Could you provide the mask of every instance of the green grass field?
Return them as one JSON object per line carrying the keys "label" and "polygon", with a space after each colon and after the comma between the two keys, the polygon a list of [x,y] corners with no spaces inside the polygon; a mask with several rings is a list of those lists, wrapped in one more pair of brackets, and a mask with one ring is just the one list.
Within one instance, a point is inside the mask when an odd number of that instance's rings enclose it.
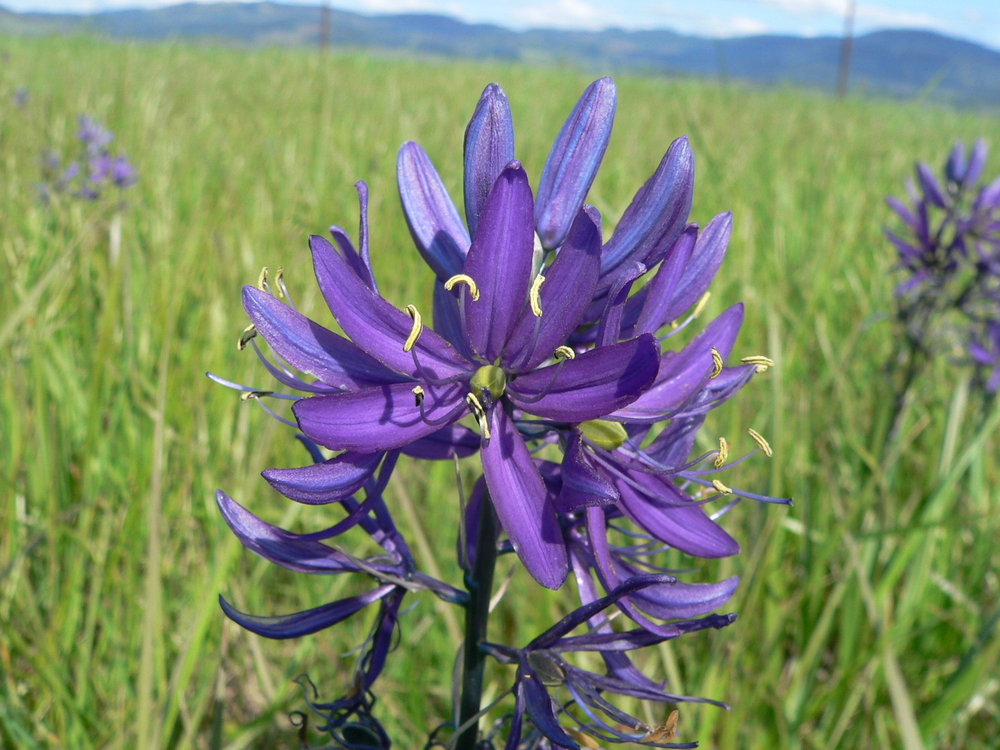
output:
{"label": "green grass field", "polygon": [[[67,39],[0,39],[0,531],[0,746],[7,748],[298,748],[288,712],[304,707],[294,677],[307,671],[328,700],[345,693],[370,613],[323,634],[288,642],[265,641],[225,621],[216,601],[220,592],[246,612],[278,614],[315,606],[366,582],[292,575],[242,551],[214,507],[214,490],[223,489],[266,519],[312,530],[324,510],[292,506],[257,476],[265,468],[306,463],[291,431],[203,376],[206,370],[266,388],[270,380],[251,353],[234,346],[245,324],[239,287],[256,282],[261,266],[280,267],[299,307],[330,325],[313,278],[305,238],[335,222],[356,231],[355,180],[370,183],[374,267],[384,293],[393,303],[429,309],[431,277],[410,242],[395,189],[395,153],[405,139],[422,142],[454,195],[460,197],[462,131],[484,84],[498,80],[512,99],[520,158],[536,181],[550,144],[589,76],[566,70],[288,51],[124,44]],[[744,550],[736,559],[699,563],[705,581],[738,572],[744,579],[731,607],[741,619],[726,631],[698,633],[643,652],[641,664],[676,690],[726,700],[733,708],[681,707],[681,736],[719,749],[993,748],[1000,733],[1000,460],[997,409],[966,392],[962,373],[943,359],[918,384],[897,441],[881,444],[892,393],[884,365],[893,347],[891,252],[880,231],[890,217],[882,196],[899,192],[915,158],[941,162],[951,141],[981,136],[1000,149],[1000,119],[909,103],[840,100],[792,90],[760,91],[696,81],[620,76],[617,127],[591,197],[609,231],[673,138],[688,133],[698,160],[694,221],[733,209],[737,229],[705,315],[744,300],[748,317],[736,354],[767,353],[777,365],[709,420],[704,439],[726,434],[740,451],[751,448],[746,427],[762,431],[774,447],[774,459],[754,458],[731,479],[742,487],[796,498],[793,509],[744,503],[726,518]],[[403,621],[401,646],[380,684],[378,714],[402,749],[421,747],[427,732],[449,716],[449,673],[460,633],[459,614],[425,595]],[[110,204],[36,200],[42,150],[71,153],[80,112],[106,122],[142,174],[122,210],[121,255],[109,252]],[[453,555],[457,504],[452,466],[402,464],[388,494],[425,570],[460,581]],[[520,570],[492,623],[492,638],[524,642],[573,606],[574,592],[544,593]],[[504,671],[487,675],[487,697],[506,689]],[[32,95],[27,108],[14,108],[10,94],[24,84]],[[638,707],[639,715],[661,720],[662,707]],[[988,176],[1000,170],[995,151]]]}

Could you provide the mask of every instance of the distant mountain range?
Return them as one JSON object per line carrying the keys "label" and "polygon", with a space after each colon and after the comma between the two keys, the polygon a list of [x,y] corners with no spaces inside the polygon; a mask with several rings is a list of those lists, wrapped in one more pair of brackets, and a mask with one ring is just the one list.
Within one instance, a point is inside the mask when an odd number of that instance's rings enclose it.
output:
{"label": "distant mountain range", "polygon": [[[566,63],[598,71],[624,70],[738,79],[767,85],[792,84],[832,91],[836,82],[841,39],[828,37],[757,36],[719,40],[677,34],[668,30],[632,31],[614,29],[592,32],[541,29],[517,32],[494,25],[466,23],[439,15],[393,15],[371,16],[336,10],[330,11],[330,41],[337,46],[453,57],[490,58],[533,63]],[[117,10],[86,15],[7,12],[0,7],[0,34],[95,33],[112,37],[155,40],[169,38],[234,40],[245,44],[318,45],[320,37],[320,8],[262,2],[258,3],[183,4],[152,10]],[[907,98],[924,97],[975,108],[1000,108],[1000,53],[972,43],[925,31],[895,30],[868,34],[855,39],[850,78],[853,91]]]}

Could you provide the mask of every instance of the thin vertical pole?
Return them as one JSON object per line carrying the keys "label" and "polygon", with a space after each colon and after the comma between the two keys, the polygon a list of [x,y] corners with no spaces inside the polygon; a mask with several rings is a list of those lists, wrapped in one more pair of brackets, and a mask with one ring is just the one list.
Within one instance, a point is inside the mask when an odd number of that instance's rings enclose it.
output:
{"label": "thin vertical pole", "polygon": [[319,45],[320,52],[326,52],[330,46],[332,26],[332,13],[329,0],[323,0],[320,10]]}
{"label": "thin vertical pole", "polygon": [[838,98],[845,98],[848,92],[850,68],[853,44],[854,22],[856,11],[856,0],[848,0],[845,15],[845,21],[844,34],[842,42],[836,91]]}

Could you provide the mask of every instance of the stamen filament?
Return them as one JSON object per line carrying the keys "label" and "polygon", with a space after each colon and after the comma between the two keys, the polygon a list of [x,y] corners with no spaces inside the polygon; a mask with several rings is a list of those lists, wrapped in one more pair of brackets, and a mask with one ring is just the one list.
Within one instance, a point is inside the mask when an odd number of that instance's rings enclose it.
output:
{"label": "stamen filament", "polygon": [[543,399],[552,389],[567,359],[561,359],[556,366],[555,371],[547,385],[535,396],[528,397],[518,394],[517,399],[518,403],[533,404]]}
{"label": "stamen filament", "polygon": [[457,274],[448,279],[444,284],[445,291],[452,291],[456,284],[463,283],[467,285],[473,301],[478,301],[480,297],[480,293],[476,283],[468,274]]}
{"label": "stamen filament", "polygon": [[448,424],[454,422],[465,408],[460,404],[454,409],[441,418],[436,419],[432,419],[427,416],[426,412],[425,399],[420,399],[418,404],[422,421],[427,424],[433,426]]}
{"label": "stamen filament", "polygon": [[413,323],[409,334],[404,344],[403,351],[407,352],[411,351],[421,334],[423,329],[422,319],[420,314],[416,307],[412,305],[407,305],[406,310],[412,319]]}
{"label": "stamen filament", "polygon": [[697,319],[704,310],[711,295],[711,291],[706,291],[699,299],[691,315],[691,319]]}
{"label": "stamen filament", "polygon": [[467,375],[460,375],[452,376],[443,380],[435,377],[427,370],[423,367],[418,358],[417,351],[414,347],[410,352],[414,362],[415,369],[419,377],[426,382],[432,385],[439,386],[443,386],[458,382],[464,379]]}

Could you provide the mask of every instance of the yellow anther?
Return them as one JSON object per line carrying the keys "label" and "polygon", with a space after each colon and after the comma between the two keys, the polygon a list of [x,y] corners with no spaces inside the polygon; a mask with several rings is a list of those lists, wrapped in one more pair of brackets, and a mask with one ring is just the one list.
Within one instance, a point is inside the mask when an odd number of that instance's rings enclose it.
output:
{"label": "yellow anther", "polygon": [[774,361],[767,357],[762,355],[754,355],[741,358],[741,363],[747,365],[757,365],[757,373],[763,373],[770,367],[774,367]]}
{"label": "yellow anther", "polygon": [[579,427],[583,435],[596,445],[607,450],[614,450],[621,446],[627,439],[628,435],[624,427],[619,423],[606,420],[591,420],[580,423]]}
{"label": "yellow anther", "polygon": [[413,347],[422,333],[423,328],[421,315],[414,305],[407,305],[406,309],[413,321],[411,330],[404,344],[403,351],[408,353]]}
{"label": "yellow anther", "polygon": [[570,727],[562,727],[582,748],[587,748],[587,750],[601,750],[601,747],[594,738]]}
{"label": "yellow anther", "polygon": [[713,369],[709,379],[716,379],[722,371],[724,363],[721,355],[715,347],[711,347],[711,353],[713,364]]}
{"label": "yellow anther", "polygon": [[711,295],[711,291],[706,291],[699,299],[692,313],[692,318],[697,319],[704,310]]}
{"label": "yellow anther", "polygon": [[773,454],[771,447],[765,438],[759,433],[752,428],[748,428],[748,434],[757,444],[767,457],[771,457]]}
{"label": "yellow anther", "polygon": [[237,345],[239,351],[243,351],[245,349],[248,342],[258,334],[254,324],[251,324],[245,328],[241,335]]}
{"label": "yellow anther", "polygon": [[649,728],[648,733],[642,739],[645,741],[650,741],[666,743],[674,739],[676,735],[676,730],[679,718],[679,711],[675,709],[669,715],[663,726]]}
{"label": "yellow anther", "polygon": [[576,352],[570,347],[565,345],[561,345],[554,351],[554,358],[557,360],[571,360],[575,358]]}
{"label": "yellow anther", "polygon": [[279,298],[283,299],[285,296],[283,288],[283,267],[279,267],[276,273],[275,280],[276,285],[277,289],[277,293]]}
{"label": "yellow anther", "polygon": [[729,454],[729,446],[724,437],[719,437],[719,449],[718,456],[715,458],[714,463],[715,468],[721,468],[728,458]]}
{"label": "yellow anther", "polygon": [[728,495],[732,494],[732,489],[723,484],[720,480],[715,479],[711,481],[715,490],[722,495]]}
{"label": "yellow anther", "polygon": [[265,292],[269,291],[267,281],[269,268],[265,266],[262,269],[259,276],[257,284],[258,289]]}
{"label": "yellow anther", "polygon": [[465,399],[477,421],[482,431],[484,438],[488,440],[491,438],[486,412],[482,404],[479,400],[473,393],[468,393]]}
{"label": "yellow anther", "polygon": [[254,400],[271,395],[274,392],[270,391],[250,391],[241,394],[241,400],[245,401]]}
{"label": "yellow anther", "polygon": [[529,292],[529,301],[533,314],[537,317],[542,317],[542,310],[540,296],[540,290],[542,283],[546,280],[542,274],[538,274],[535,278]]}
{"label": "yellow anther", "polygon": [[418,408],[422,403],[425,396],[425,392],[421,385],[417,385],[412,389],[415,399],[415,404]]}
{"label": "yellow anther", "polygon": [[447,291],[451,291],[457,283],[465,283],[468,287],[473,301],[478,301],[480,297],[480,293],[476,283],[468,274],[457,274],[448,279],[443,286]]}

